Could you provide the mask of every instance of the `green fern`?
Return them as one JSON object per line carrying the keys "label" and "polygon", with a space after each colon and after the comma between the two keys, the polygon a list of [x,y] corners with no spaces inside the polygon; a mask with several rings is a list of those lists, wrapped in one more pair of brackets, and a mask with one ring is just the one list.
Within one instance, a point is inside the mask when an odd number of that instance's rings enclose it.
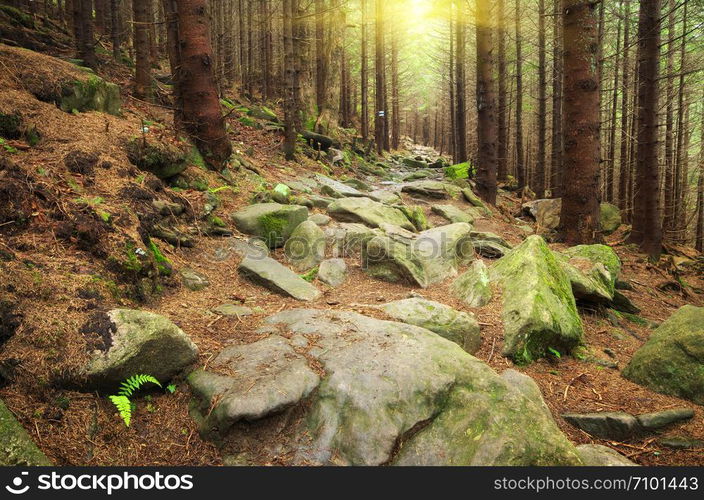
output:
{"label": "green fern", "polygon": [[117,409],[126,426],[130,426],[133,408],[133,405],[130,399],[132,395],[146,384],[151,383],[156,385],[162,387],[161,383],[154,377],[150,375],[139,374],[128,378],[121,385],[117,395],[111,395],[109,398]]}

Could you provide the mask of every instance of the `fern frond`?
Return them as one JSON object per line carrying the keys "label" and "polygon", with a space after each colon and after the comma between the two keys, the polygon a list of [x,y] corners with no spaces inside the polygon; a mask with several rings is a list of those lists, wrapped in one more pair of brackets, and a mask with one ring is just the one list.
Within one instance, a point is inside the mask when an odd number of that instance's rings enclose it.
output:
{"label": "fern frond", "polygon": [[150,375],[139,374],[130,377],[121,384],[118,395],[128,397],[130,397],[145,384],[150,383],[154,384],[160,387],[162,387],[161,383],[154,377]]}
{"label": "fern frond", "polygon": [[123,395],[110,395],[109,398],[118,410],[120,416],[123,420],[126,426],[129,427],[131,422],[132,410],[132,405],[128,397]]}

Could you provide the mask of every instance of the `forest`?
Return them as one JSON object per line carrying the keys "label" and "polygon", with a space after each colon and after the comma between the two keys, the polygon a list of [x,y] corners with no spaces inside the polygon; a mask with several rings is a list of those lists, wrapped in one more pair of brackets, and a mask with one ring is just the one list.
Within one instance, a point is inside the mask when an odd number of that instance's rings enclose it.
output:
{"label": "forest", "polygon": [[687,0],[0,0],[0,465],[197,466],[405,465],[561,466],[704,465],[704,1]]}

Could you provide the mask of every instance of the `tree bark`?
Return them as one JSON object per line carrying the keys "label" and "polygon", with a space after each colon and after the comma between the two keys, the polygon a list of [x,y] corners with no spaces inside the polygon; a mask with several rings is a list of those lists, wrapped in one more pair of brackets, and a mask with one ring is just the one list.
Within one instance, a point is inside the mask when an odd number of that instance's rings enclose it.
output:
{"label": "tree bark", "polygon": [[556,198],[563,196],[563,161],[562,104],[563,100],[562,91],[563,84],[562,53],[562,15],[560,7],[561,0],[553,0],[553,64],[552,87],[553,94],[552,101],[551,171],[551,178],[549,184],[551,186],[552,196]]}
{"label": "tree bark", "polygon": [[386,143],[388,143],[387,124],[388,112],[385,108],[385,95],[386,91],[385,74],[384,32],[384,13],[383,0],[376,0],[376,15],[375,28],[376,32],[375,55],[376,89],[375,139],[377,153],[382,155]]}
{"label": "tree bark", "polygon": [[538,28],[538,84],[537,149],[537,157],[535,167],[535,193],[538,198],[545,198],[547,186],[546,183],[547,174],[546,169],[546,145],[547,99],[546,90],[547,86],[546,69],[546,52],[545,19],[546,14],[545,7],[545,0],[539,0],[538,7],[538,15],[539,19]]}
{"label": "tree bark", "polygon": [[496,204],[497,186],[497,138],[498,132],[494,84],[494,65],[492,39],[491,14],[490,2],[486,0],[477,0],[476,11],[477,81],[477,93],[476,91],[478,117],[477,122],[478,157],[477,176],[476,180],[478,193],[483,200],[491,204]]}
{"label": "tree bark", "polygon": [[561,0],[564,19],[563,35],[564,59],[564,163],[565,175],[569,182],[565,182],[561,213],[561,233],[567,245],[589,244],[599,240],[599,211],[600,123],[599,119],[600,93],[596,61],[597,54],[598,27],[596,5],[592,0]]}
{"label": "tree bark", "polygon": [[179,85],[183,108],[184,127],[210,167],[218,170],[228,161],[232,153],[232,147],[226,132],[224,120],[222,116],[212,64],[213,56],[209,36],[206,9],[206,0],[177,0],[178,12],[178,35],[180,50],[180,58]]}
{"label": "tree bark", "polygon": [[661,34],[661,0],[648,0],[640,3],[638,35],[639,44],[638,49],[638,78],[637,135],[638,142],[635,195],[633,203],[634,209],[632,231],[628,241],[637,245],[654,260],[658,260],[662,250],[662,236],[659,200],[660,181],[657,155],[658,137],[658,103],[659,50]]}
{"label": "tree bark", "polygon": [[506,73],[506,38],[505,34],[506,26],[505,0],[497,0],[497,11],[498,25],[497,29],[498,45],[498,132],[497,151],[498,167],[497,178],[499,182],[506,182],[508,174],[508,143],[507,116],[508,112],[507,108]]}
{"label": "tree bark", "polygon": [[516,13],[515,28],[516,50],[516,119],[515,127],[516,131],[515,139],[516,174],[518,186],[521,190],[526,184],[526,175],[524,159],[523,134],[523,86],[522,63],[522,55],[521,12],[521,4],[520,0],[516,0],[515,9]]}
{"label": "tree bark", "polygon": [[630,49],[630,0],[624,0],[624,25],[622,73],[621,124],[620,152],[619,161],[619,187],[618,191],[619,199],[618,204],[622,211],[627,210],[628,206],[628,178],[630,173],[629,162],[629,127],[630,83],[629,79],[630,59],[629,55]]}
{"label": "tree bark", "polygon": [[663,237],[671,240],[675,227],[675,194],[674,172],[675,168],[674,161],[674,112],[673,108],[675,99],[674,88],[674,70],[675,50],[674,46],[675,34],[675,0],[669,0],[668,5],[669,12],[668,19],[667,68],[665,96],[666,102],[664,167],[665,174],[664,189],[664,208]]}
{"label": "tree bark", "polygon": [[456,163],[462,163],[468,161],[467,144],[466,96],[466,26],[467,24],[465,4],[464,0],[455,0],[457,10],[455,34],[456,38],[455,43],[455,98],[456,102],[455,115],[455,122],[457,142]]}
{"label": "tree bark", "polygon": [[135,64],[135,96],[139,98],[149,100],[151,97],[151,64],[149,30],[149,26],[152,21],[150,17],[151,10],[150,6],[151,0],[145,0],[139,1],[135,0],[132,2],[133,12],[133,25],[134,29],[133,33],[136,59]]}

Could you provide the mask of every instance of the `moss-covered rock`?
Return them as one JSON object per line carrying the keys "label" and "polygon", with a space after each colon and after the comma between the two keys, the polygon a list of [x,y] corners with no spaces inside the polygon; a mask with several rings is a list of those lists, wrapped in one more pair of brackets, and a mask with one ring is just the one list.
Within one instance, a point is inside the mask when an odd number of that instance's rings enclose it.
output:
{"label": "moss-covered rock", "polygon": [[175,147],[166,144],[149,142],[142,138],[135,138],[127,142],[126,149],[130,162],[141,169],[149,172],[161,179],[168,179],[176,176],[184,171],[187,167],[186,155]]}
{"label": "moss-covered rock", "polygon": [[386,304],[380,308],[392,318],[402,322],[425,328],[459,345],[466,351],[473,355],[480,347],[481,343],[480,327],[474,316],[461,311],[457,311],[446,305],[436,302],[420,298],[410,298]]}
{"label": "moss-covered rock", "polygon": [[481,210],[484,215],[491,215],[491,211],[486,205],[474,192],[471,188],[468,187],[461,190],[462,194],[466,201],[475,207]]}
{"label": "moss-covered rock", "polygon": [[307,220],[298,225],[291,234],[285,245],[285,254],[295,269],[302,270],[308,270],[313,268],[322,262],[325,256],[326,242],[325,234],[319,226],[311,220]]}
{"label": "moss-covered rock", "polygon": [[344,222],[361,222],[372,227],[378,227],[383,224],[390,224],[398,226],[411,231],[415,231],[415,227],[402,211],[397,208],[391,207],[367,198],[342,198],[335,201],[328,206],[328,214],[335,219]]}
{"label": "moss-covered rock", "polygon": [[286,311],[268,318],[260,331],[263,339],[250,345],[228,347],[209,364],[208,371],[199,371],[188,379],[197,399],[194,413],[203,431],[213,431],[247,463],[268,462],[286,448],[288,464],[297,465],[581,465],[576,449],[558,429],[541,397],[539,389],[529,377],[509,370],[501,376],[457,345],[422,327],[366,317],[352,312],[298,309]]}
{"label": "moss-covered rock", "polygon": [[499,282],[503,291],[503,317],[505,337],[504,355],[512,357],[516,362],[528,362],[544,356],[552,349],[564,352],[569,352],[581,343],[583,332],[582,322],[578,314],[569,279],[555,256],[540,236],[530,236],[520,245],[512,250],[490,268],[491,279]]}
{"label": "moss-covered rock", "polygon": [[472,263],[470,269],[456,279],[451,286],[451,290],[455,296],[461,300],[470,307],[483,307],[491,301],[492,293],[489,274],[485,264],[482,260],[477,260]]}
{"label": "moss-covered rock", "polygon": [[434,205],[431,209],[433,213],[439,215],[452,223],[462,222],[472,224],[477,217],[476,213],[466,210],[459,209],[453,205]]}
{"label": "moss-covered rock", "polygon": [[632,381],[658,392],[686,399],[704,406],[704,308],[687,305],[678,310],[655,330],[649,339],[634,355],[630,362],[623,371],[623,376]]}
{"label": "moss-covered rock", "polygon": [[233,214],[233,219],[238,229],[244,233],[262,238],[270,248],[276,248],[284,245],[296,227],[308,218],[308,210],[305,206],[293,205],[283,205],[276,203],[264,203],[249,206]]}
{"label": "moss-covered rock", "polygon": [[397,205],[396,207],[402,212],[413,225],[417,231],[424,231],[430,228],[425,212],[421,206],[415,206]]}
{"label": "moss-covered rock", "polygon": [[618,256],[611,247],[604,245],[580,245],[566,249],[558,259],[570,279],[575,297],[581,300],[596,302],[612,302],[614,295],[616,282],[621,270],[621,262]]}
{"label": "moss-covered rock", "polygon": [[461,192],[460,188],[452,184],[443,182],[428,180],[423,180],[419,181],[415,181],[407,184],[402,188],[402,192],[415,196],[432,199],[443,199],[458,198]]}
{"label": "moss-covered rock", "polygon": [[62,90],[62,96],[59,106],[63,111],[70,112],[76,110],[80,112],[91,111],[97,111],[119,116],[121,113],[121,101],[119,87],[115,84],[107,82],[96,75],[91,74],[84,80],[77,80],[65,85]]}
{"label": "moss-covered rock", "polygon": [[147,374],[153,376],[162,382],[168,381],[197,359],[198,349],[186,334],[172,322],[163,316],[144,311],[121,309],[115,309],[96,319],[89,329],[84,329],[88,335],[96,335],[101,342],[100,349],[96,351],[86,367],[84,374],[87,388],[114,390],[127,378],[137,374]]}
{"label": "moss-covered rock", "polygon": [[468,162],[453,165],[445,168],[444,170],[445,176],[452,180],[459,179],[467,179],[469,176],[470,166]]}
{"label": "moss-covered rock", "polygon": [[5,466],[52,466],[51,462],[39,449],[22,426],[15,417],[2,400],[0,400],[0,465]]}

